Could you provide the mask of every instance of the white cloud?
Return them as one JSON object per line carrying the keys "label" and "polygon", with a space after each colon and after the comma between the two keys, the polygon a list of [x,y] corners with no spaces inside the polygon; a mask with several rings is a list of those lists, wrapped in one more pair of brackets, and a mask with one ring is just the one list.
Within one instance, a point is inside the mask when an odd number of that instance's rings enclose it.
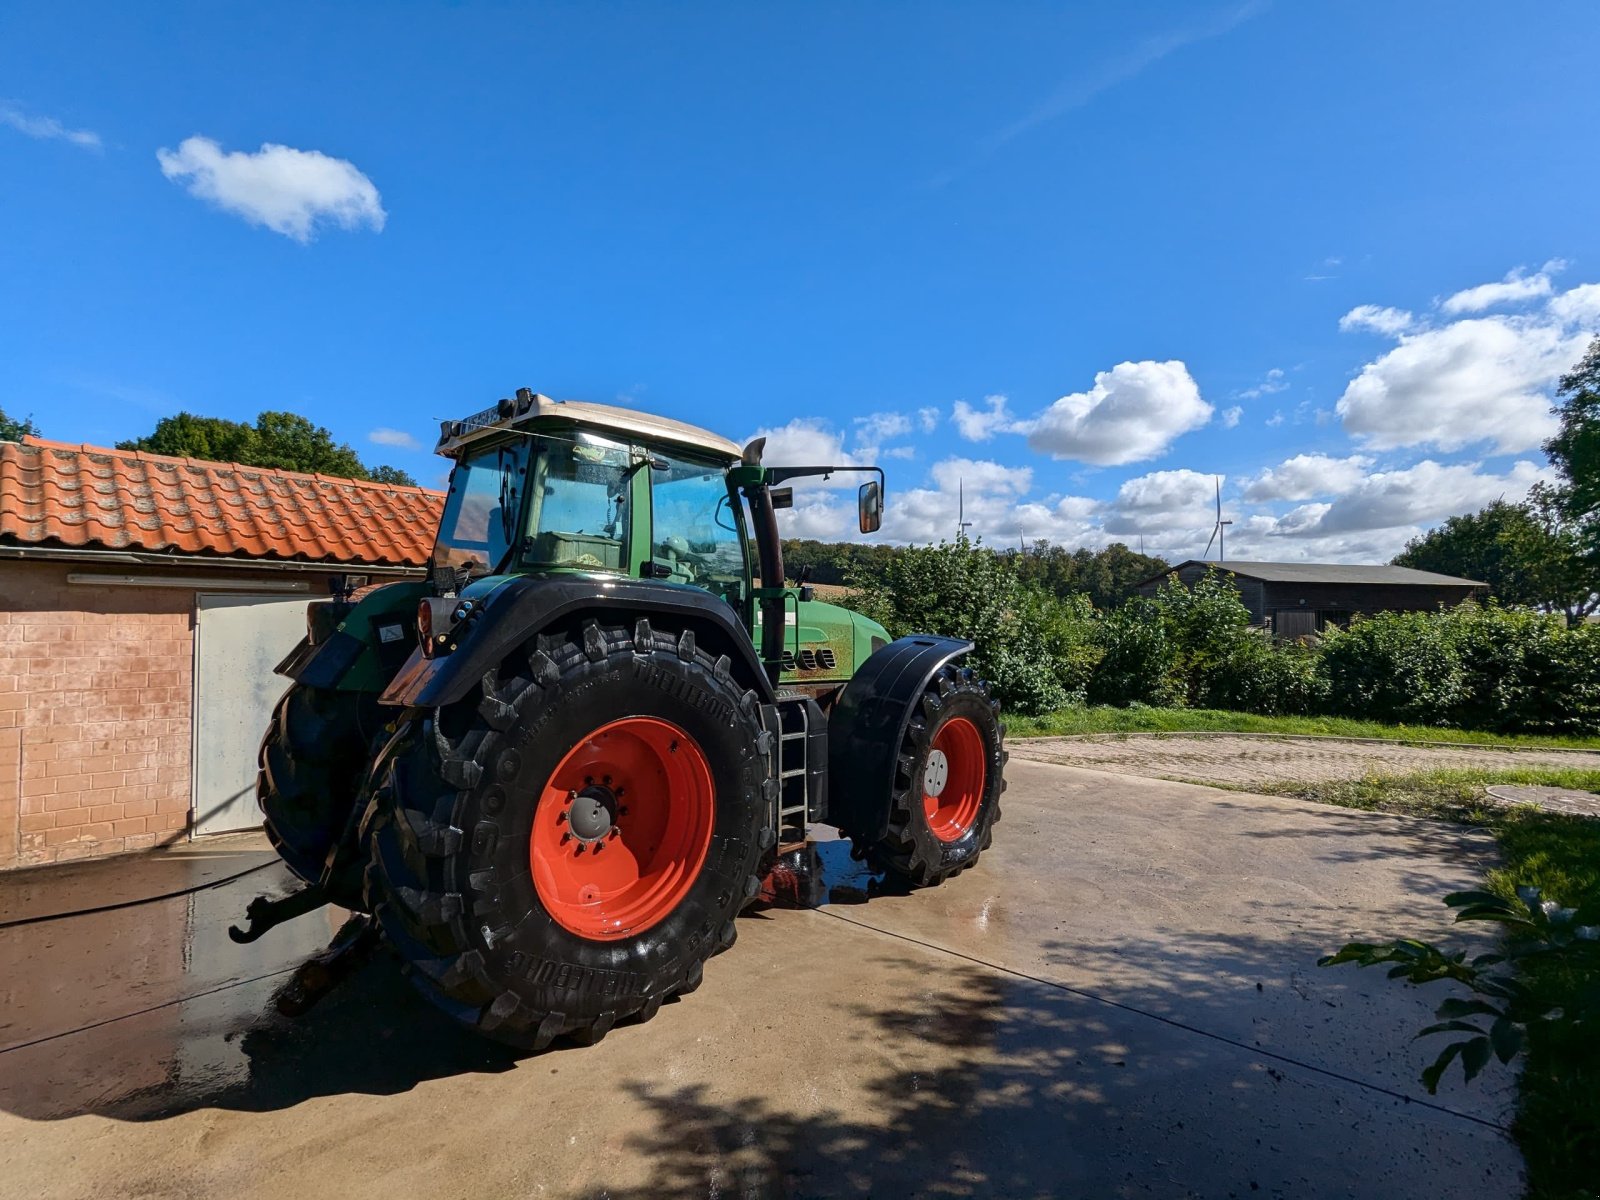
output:
{"label": "white cloud", "polygon": [[1264,395],[1279,393],[1287,389],[1289,385],[1285,377],[1285,372],[1280,368],[1271,368],[1262,382],[1254,387],[1239,393],[1242,398],[1254,398]]}
{"label": "white cloud", "polygon": [[1319,454],[1301,454],[1288,459],[1275,468],[1265,469],[1247,484],[1244,493],[1246,499],[1257,502],[1309,500],[1314,497],[1340,494],[1355,488],[1364,477],[1373,460],[1365,456],[1355,455],[1345,458],[1335,458]]}
{"label": "white cloud", "polygon": [[922,431],[926,433],[931,433],[937,428],[941,415],[940,408],[929,406],[918,409],[917,418]]}
{"label": "white cloud", "polygon": [[343,229],[369,228],[381,232],[387,217],[378,191],[369,178],[349,162],[320,153],[266,142],[257,153],[226,152],[211,138],[196,136],[185,139],[176,150],[158,149],[157,157],[166,178],[184,184],[192,195],[254,223],[303,243],[311,240],[317,228],[329,222]]}
{"label": "white cloud", "polygon": [[1215,500],[1219,477],[1184,469],[1154,472],[1124,481],[1103,515],[1103,525],[1108,532],[1120,534],[1150,533],[1212,526],[1215,520]]}
{"label": "white cloud", "polygon": [[1275,410],[1272,416],[1266,419],[1264,424],[1269,427],[1274,427],[1281,426],[1284,422],[1285,418],[1282,410]]}
{"label": "white cloud", "polygon": [[1019,494],[1027,492],[1032,487],[1032,469],[1027,467],[1007,467],[994,461],[950,458],[935,464],[930,473],[938,489],[944,493],[955,494],[960,490],[976,493],[989,492]]}
{"label": "white cloud", "polygon": [[887,456],[907,456],[911,451],[911,447],[899,447],[884,451],[882,443],[894,438],[909,435],[913,428],[912,418],[897,412],[876,412],[863,417],[855,418],[853,422],[857,457],[868,461]]}
{"label": "white cloud", "polygon": [[1119,465],[1153,458],[1163,452],[1178,436],[1207,424],[1214,410],[1201,396],[1199,389],[1182,361],[1148,361],[1119,363],[1109,371],[1097,373],[1092,389],[1060,398],[1034,420],[1016,425],[1018,432],[1027,431],[1030,447],[1059,459],[1072,459],[1098,465]]}
{"label": "white cloud", "polygon": [[1494,307],[1549,296],[1553,289],[1548,271],[1541,271],[1531,276],[1524,275],[1520,268],[1507,273],[1502,282],[1484,284],[1459,291],[1448,297],[1439,306],[1445,314],[1475,313]]}
{"label": "white cloud", "polygon": [[0,125],[5,125],[29,137],[42,140],[61,140],[86,149],[99,150],[103,148],[102,139],[94,131],[69,128],[53,117],[33,116],[11,106],[0,105]]}
{"label": "white cloud", "polygon": [[1467,319],[1402,337],[1399,345],[1363,367],[1338,400],[1337,410],[1346,431],[1376,449],[1428,445],[1451,451],[1482,442],[1490,442],[1501,452],[1517,452],[1538,446],[1555,431],[1549,392],[1553,382],[1579,358],[1589,334],[1564,327],[1561,321],[1537,317],[1493,316]]}
{"label": "white cloud", "polygon": [[1477,464],[1444,465],[1429,459],[1405,469],[1368,475],[1354,487],[1328,504],[1314,523],[1301,522],[1292,532],[1299,534],[1341,534],[1426,526],[1452,515],[1474,511],[1499,498],[1514,502],[1522,500],[1535,482],[1553,477],[1550,471],[1526,460],[1517,462],[1506,474],[1481,473]]}
{"label": "white cloud", "polygon": [[962,400],[955,403],[951,418],[963,438],[970,441],[988,441],[996,432],[1014,432],[1014,422],[1008,410],[1007,396],[1001,395],[991,395],[985,398],[985,408],[979,409]]}
{"label": "white cloud", "polygon": [[1239,406],[1232,406],[1222,412],[1220,420],[1223,427],[1229,429],[1238,427],[1243,414],[1243,409]]}
{"label": "white cloud", "polygon": [[[1424,445],[1447,451],[1487,442],[1504,454],[1538,447],[1555,430],[1551,392],[1556,380],[1575,363],[1600,325],[1600,284],[1582,284],[1557,294],[1550,279],[1567,264],[1554,258],[1531,276],[1515,269],[1501,281],[1462,290],[1439,302],[1439,312],[1449,319],[1437,324],[1394,309],[1364,305],[1350,311],[1340,322],[1341,329],[1369,329],[1397,339],[1398,345],[1364,365],[1342,394],[1336,408],[1346,431],[1377,450]],[[1542,301],[1521,313],[1469,316],[1500,304]]]}
{"label": "white cloud", "polygon": [[912,426],[910,418],[898,412],[878,412],[854,419],[858,439],[863,443],[875,445],[894,437],[906,435],[911,432]]}
{"label": "white cloud", "polygon": [[857,459],[843,449],[843,437],[824,420],[819,418],[796,418],[781,426],[759,429],[753,436],[767,439],[762,461],[770,465],[857,465]]}
{"label": "white cloud", "polygon": [[1573,288],[1554,297],[1547,306],[1550,314],[1563,322],[1593,328],[1600,326],[1600,284],[1584,284]]}
{"label": "white cloud", "polygon": [[372,430],[368,435],[368,439],[372,442],[381,445],[404,449],[421,449],[420,444],[413,435],[405,431],[386,427],[380,427]]}
{"label": "white cloud", "polygon": [[1412,328],[1417,321],[1412,313],[1396,308],[1365,304],[1353,308],[1339,320],[1339,329],[1343,332],[1368,331],[1391,337],[1396,336]]}

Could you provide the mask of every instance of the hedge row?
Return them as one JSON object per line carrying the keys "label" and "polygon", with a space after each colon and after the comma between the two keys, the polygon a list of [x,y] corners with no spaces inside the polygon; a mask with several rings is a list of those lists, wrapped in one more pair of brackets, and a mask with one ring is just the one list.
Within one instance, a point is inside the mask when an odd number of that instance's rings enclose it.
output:
{"label": "hedge row", "polygon": [[1312,645],[1275,642],[1253,627],[1232,585],[1211,576],[1189,589],[1169,581],[1155,598],[1137,597],[1109,613],[1096,611],[1083,596],[1061,599],[1022,584],[1004,558],[962,540],[897,555],[884,583],[853,593],[851,602],[898,634],[928,629],[973,639],[976,663],[1008,708],[1031,715],[1076,703],[1205,707],[1274,715],[1336,714],[1378,721],[1505,732],[1600,733],[1600,627],[1525,610],[1467,604],[1449,610],[1358,618],[1346,629],[1331,628]]}

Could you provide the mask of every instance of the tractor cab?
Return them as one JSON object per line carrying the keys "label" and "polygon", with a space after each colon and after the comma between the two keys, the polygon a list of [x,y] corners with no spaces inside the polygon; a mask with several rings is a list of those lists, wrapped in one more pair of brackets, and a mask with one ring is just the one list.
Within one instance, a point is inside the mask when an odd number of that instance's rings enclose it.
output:
{"label": "tractor cab", "polygon": [[[846,609],[814,600],[808,587],[786,588],[774,510],[792,501],[788,489],[771,489],[771,478],[860,468],[764,468],[758,453],[681,422],[605,405],[557,401],[525,391],[498,407],[442,426],[438,450],[455,462],[431,564],[433,585],[445,597],[465,596],[477,603],[508,576],[567,574],[652,580],[707,591],[734,608],[748,633],[760,640],[775,682],[809,689],[823,698],[843,685],[866,656],[889,640],[882,627]],[[881,484],[867,484],[862,510],[881,511]],[[428,614],[435,649],[444,606],[431,605]],[[769,612],[775,633],[768,648],[763,635]]]}

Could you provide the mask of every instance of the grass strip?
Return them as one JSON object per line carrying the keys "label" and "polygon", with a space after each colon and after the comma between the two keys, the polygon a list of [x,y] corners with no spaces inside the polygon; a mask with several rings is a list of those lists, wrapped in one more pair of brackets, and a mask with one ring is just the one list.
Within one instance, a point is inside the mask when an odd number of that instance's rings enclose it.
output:
{"label": "grass strip", "polygon": [[1268,716],[1219,710],[1137,707],[1079,706],[1032,717],[1006,714],[1008,734],[1021,737],[1129,733],[1229,732],[1290,735],[1316,735],[1408,741],[1430,741],[1472,745],[1498,745],[1534,748],[1600,749],[1600,737],[1492,733],[1428,726],[1387,724],[1349,718],[1318,716]]}

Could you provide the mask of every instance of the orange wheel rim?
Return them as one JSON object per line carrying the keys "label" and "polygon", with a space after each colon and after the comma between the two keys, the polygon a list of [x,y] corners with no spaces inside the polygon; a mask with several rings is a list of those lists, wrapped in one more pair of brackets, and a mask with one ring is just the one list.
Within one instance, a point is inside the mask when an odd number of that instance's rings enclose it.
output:
{"label": "orange wheel rim", "polygon": [[538,798],[530,842],[532,876],[539,898],[552,918],[570,932],[595,940],[617,940],[652,927],[678,907],[699,875],[710,845],[715,810],[713,782],[708,759],[696,742],[674,724],[653,718],[631,717],[600,726],[577,743],[554,769]]}
{"label": "orange wheel rim", "polygon": [[922,773],[923,807],[930,828],[936,837],[945,842],[956,842],[970,831],[980,808],[986,780],[986,754],[983,739],[976,725],[967,718],[955,717],[944,723],[936,732]]}

